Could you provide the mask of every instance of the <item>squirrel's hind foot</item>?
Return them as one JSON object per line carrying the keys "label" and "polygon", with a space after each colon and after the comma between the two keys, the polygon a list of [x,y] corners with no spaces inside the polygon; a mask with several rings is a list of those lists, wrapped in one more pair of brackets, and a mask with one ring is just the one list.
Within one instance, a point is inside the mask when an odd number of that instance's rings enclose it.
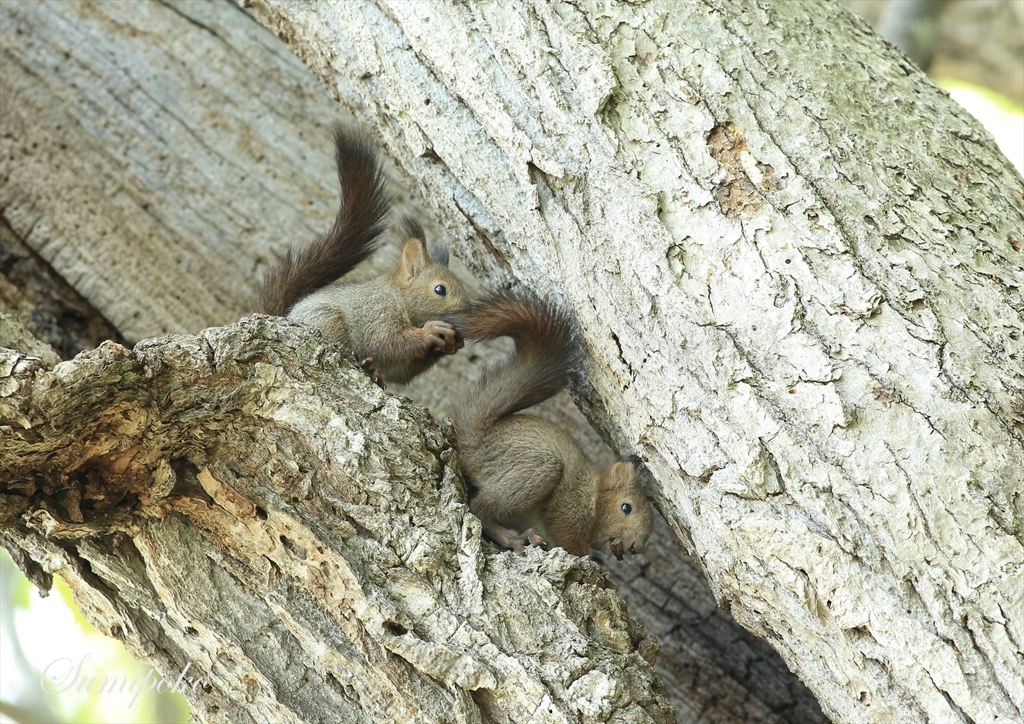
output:
{"label": "squirrel's hind foot", "polygon": [[543,550],[547,550],[547,544],[543,539],[533,528],[529,528],[520,534],[515,540],[513,544],[512,549],[518,554],[524,553],[527,547],[539,547]]}
{"label": "squirrel's hind foot", "polygon": [[386,385],[379,369],[373,367],[374,361],[372,357],[366,357],[360,364],[361,369],[369,376],[373,383],[377,385],[382,390],[386,390]]}

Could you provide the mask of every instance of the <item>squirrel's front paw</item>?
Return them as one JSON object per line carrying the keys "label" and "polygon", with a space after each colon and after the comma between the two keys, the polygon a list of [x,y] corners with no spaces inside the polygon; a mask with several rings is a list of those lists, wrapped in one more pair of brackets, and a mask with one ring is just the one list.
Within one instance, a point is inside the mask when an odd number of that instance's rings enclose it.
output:
{"label": "squirrel's front paw", "polygon": [[431,346],[431,351],[437,354],[453,354],[465,345],[461,337],[452,325],[444,321],[432,320],[423,325],[422,329],[425,337]]}
{"label": "squirrel's front paw", "polygon": [[523,553],[528,546],[536,546],[546,550],[547,547],[545,541],[536,532],[532,527],[519,535],[515,540],[512,549],[517,553]]}

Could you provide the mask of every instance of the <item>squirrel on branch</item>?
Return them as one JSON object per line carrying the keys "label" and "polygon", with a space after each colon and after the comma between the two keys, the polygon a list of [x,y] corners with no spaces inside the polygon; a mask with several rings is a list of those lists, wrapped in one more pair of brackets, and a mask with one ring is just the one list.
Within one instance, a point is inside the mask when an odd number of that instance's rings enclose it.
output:
{"label": "squirrel on branch", "polygon": [[568,384],[570,372],[580,363],[581,354],[573,320],[565,311],[523,294],[500,293],[446,317],[465,338],[490,339],[507,336],[515,341],[515,352],[486,371],[477,388],[457,404],[454,415],[462,470],[472,490],[469,509],[482,520],[484,534],[499,545],[521,553],[528,545],[555,545],[581,557],[591,549],[607,548],[620,560],[623,554],[643,552],[653,524],[650,505],[633,462],[617,462],[604,471],[593,464],[573,438],[550,421],[521,411],[551,397]]}
{"label": "squirrel on branch", "polygon": [[453,326],[440,317],[464,307],[465,296],[461,284],[448,268],[448,249],[436,247],[428,251],[422,227],[409,217],[402,220],[406,240],[397,263],[390,273],[361,282],[331,285],[369,257],[378,248],[392,200],[376,150],[363,135],[339,127],[335,132],[335,153],[341,188],[341,204],[332,228],[299,253],[288,251],[282,260],[265,274],[254,298],[254,311],[289,318],[321,328],[331,339],[349,345],[364,369],[382,388],[384,382],[404,383],[433,366],[444,354],[453,354],[464,345]]}

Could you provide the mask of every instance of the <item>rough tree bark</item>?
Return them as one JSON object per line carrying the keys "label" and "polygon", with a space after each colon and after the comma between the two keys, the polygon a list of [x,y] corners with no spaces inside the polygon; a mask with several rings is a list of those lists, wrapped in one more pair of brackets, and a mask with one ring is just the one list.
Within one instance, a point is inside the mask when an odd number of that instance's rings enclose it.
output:
{"label": "rough tree bark", "polygon": [[4,376],[3,420],[13,426],[3,450],[5,528],[17,519],[22,530],[0,533],[39,580],[54,566],[69,579],[93,616],[171,672],[189,662],[205,683],[188,697],[203,718],[237,721],[481,721],[481,717],[565,721],[577,715],[627,722],[671,720],[664,689],[651,668],[657,644],[626,616],[625,606],[595,565],[564,553],[518,557],[482,552],[479,522],[467,513],[452,449],[424,409],[374,389],[345,351],[296,325],[258,317],[197,335],[147,340],[130,351],[110,342],[48,372],[39,360],[6,349],[0,361]]}
{"label": "rough tree bark", "polygon": [[[201,335],[147,340],[130,351],[111,343],[48,371],[56,359],[31,345],[12,320],[6,320],[0,346],[11,348],[0,361],[0,458],[2,542],[44,590],[53,571],[69,579],[90,618],[173,679],[187,666],[207,684],[188,696],[203,721],[477,721],[488,719],[575,721],[580,716],[628,721],[670,721],[665,691],[651,667],[657,643],[625,614],[625,606],[594,565],[561,555],[518,558],[485,551],[452,466],[452,449],[424,410],[372,388],[341,351],[305,329],[262,321],[209,329]],[[338,112],[307,87],[268,82],[276,72],[294,82],[299,65],[274,37],[230,4],[176,5],[4,4],[3,75],[4,114],[3,211],[11,230],[99,308],[128,339],[230,319],[244,311],[258,257],[289,232],[303,242],[328,221],[335,203],[327,132],[296,140],[292,115],[307,113],[328,126]],[[228,139],[268,156],[270,176],[243,171],[230,162]],[[33,294],[5,293],[15,311],[34,323]],[[239,125],[234,136],[223,136],[185,112]],[[303,184],[325,201],[308,219]],[[302,172],[303,155],[316,159],[316,175]],[[210,56],[219,63],[188,70]],[[172,110],[160,106],[181,93]]]}
{"label": "rough tree bark", "polygon": [[[260,1],[253,8],[379,136],[423,192],[471,265],[493,284],[523,283],[560,296],[577,311],[589,343],[591,384],[576,395],[620,451],[639,451],[655,472],[658,504],[681,539],[700,556],[720,604],[777,647],[837,721],[1013,721],[1024,707],[1022,671],[1021,326],[1022,182],[974,123],[850,15],[828,4],[683,3],[635,5],[386,3],[298,4]],[[6,544],[72,576],[118,632],[169,667],[195,654],[271,712],[280,704],[300,718],[322,703],[363,694],[328,684],[340,658],[323,655],[297,679],[269,664],[262,637],[222,640],[207,635],[241,628],[207,608],[193,614],[218,626],[199,630],[172,614],[181,586],[155,585],[182,560],[169,553],[182,516],[162,514],[166,506],[193,505],[186,520],[206,535],[189,541],[226,566],[239,600],[258,600],[259,632],[290,632],[283,656],[303,667],[321,642],[308,614],[336,578],[311,579],[310,557],[362,571],[348,554],[381,531],[349,533],[313,523],[317,496],[295,502],[274,487],[302,484],[330,498],[339,494],[316,465],[279,476],[239,476],[220,460],[232,437],[218,426],[208,447],[190,439],[172,476],[151,451],[123,471],[75,462],[84,492],[103,473],[138,494],[152,474],[167,503],[138,502],[119,536],[92,538],[74,517],[76,485],[35,483],[66,498],[25,518],[5,514]],[[272,193],[217,159],[216,143],[195,136],[163,165],[147,143],[167,118],[134,113],[143,127],[123,136],[129,151],[104,174],[82,180],[59,148],[60,129],[116,138],[118,113],[103,114],[103,104],[147,107],[146,99],[118,96],[116,82],[110,96],[89,100],[78,113],[4,112],[4,207],[12,228],[133,341],[158,331],[132,322],[164,316],[167,331],[226,321],[241,306],[243,282],[223,271],[251,274],[252,243],[268,257],[280,242],[250,229],[242,238],[213,241],[232,221],[260,218]],[[287,326],[264,325],[147,345],[126,362],[109,347],[78,364],[111,371],[152,369],[153,349],[221,349],[234,389],[259,389],[264,362],[229,351],[258,342],[280,358],[286,388],[307,388],[321,373],[286,359],[285,347],[320,344]],[[134,204],[161,215],[161,190],[173,197],[189,185],[192,151],[209,154],[227,192],[138,237],[167,262],[109,272],[87,256],[120,250],[106,244]],[[369,616],[352,629],[407,676],[446,628],[387,602],[395,578],[357,580],[377,610],[397,610],[414,622]],[[466,698],[468,663],[423,677],[423,686],[467,718],[508,705],[490,693]],[[280,116],[299,114],[296,106],[267,94],[250,139],[254,156],[308,140],[279,132]],[[91,210],[66,200],[66,190],[93,182],[122,216],[74,225]],[[288,513],[327,541],[326,549],[277,543],[246,523],[276,532]],[[546,678],[559,706],[597,718],[617,710],[615,697],[576,698]],[[234,537],[216,534],[225,509],[271,550],[266,565]],[[49,379],[39,365],[19,358],[10,371],[24,395]],[[431,480],[443,479],[444,444],[422,432]],[[304,615],[291,615],[271,586],[321,592],[297,598]],[[457,570],[450,558],[413,573],[419,581]],[[233,487],[267,503],[266,520],[232,493]],[[49,183],[29,197],[24,191],[33,163]],[[437,650],[442,661],[454,648],[476,662],[473,647],[458,639]],[[171,354],[184,378],[210,369]],[[111,417],[106,433],[133,434],[131,419]],[[169,123],[184,144],[203,122]],[[237,42],[230,29],[193,17],[191,23]],[[569,591],[572,575],[548,573],[550,590]],[[271,166],[286,175],[297,150],[275,155]],[[599,658],[615,648],[599,635],[588,645]],[[296,212],[293,224],[315,229],[322,220]],[[8,511],[23,512],[18,489],[3,500]],[[25,137],[38,138],[50,153],[30,153]],[[134,89],[130,62],[113,63]],[[213,252],[222,262],[200,270],[198,260]],[[395,640],[412,636],[414,650],[395,651]],[[216,119],[218,97],[197,105]],[[160,288],[170,269],[181,290]],[[122,519],[87,521],[106,531]],[[629,635],[630,646],[646,653],[644,638]],[[198,702],[211,717],[216,696]],[[320,138],[307,158],[323,157]],[[572,608],[573,627],[588,615]],[[655,697],[646,714],[662,715]],[[67,239],[93,233],[91,244]]]}
{"label": "rough tree bark", "polygon": [[[302,243],[330,222],[337,198],[330,153],[330,128],[340,109],[281,42],[229,3],[4,3],[0,20],[0,137],[0,271],[0,310],[14,314],[66,359],[109,338],[124,343],[172,331],[184,332],[231,321],[244,313],[254,273],[288,241]],[[179,461],[172,468],[183,489],[147,489],[144,474],[124,500],[124,479],[104,494],[113,510],[94,500],[107,458],[84,454],[51,477],[42,464],[26,489],[15,474],[30,460],[22,448],[10,448],[4,466],[4,544],[45,589],[49,571],[68,578],[86,615],[172,678],[186,665],[215,685],[192,702],[202,720],[264,716],[334,721],[344,710],[332,681],[349,677],[362,664],[327,658],[314,632],[283,636],[278,625],[294,628],[273,585],[259,586],[267,566],[208,525],[210,500],[196,471],[226,433],[218,427],[200,447],[148,432],[168,410],[150,405],[147,427],[105,426],[106,443],[148,466],[163,458]],[[816,702],[767,645],[739,627],[716,604],[696,565],[661,523],[644,560],[606,561],[630,611],[662,643],[657,665],[681,721],[726,722],[822,722]],[[492,351],[475,347],[453,358],[411,387],[401,390],[443,415],[447,395],[477,373]],[[57,361],[9,323],[0,336],[23,356],[9,357],[5,390],[28,394],[44,377],[29,383],[24,376],[47,374],[24,354]],[[600,457],[610,454],[566,397],[544,408]],[[417,722],[451,701],[416,689],[425,711],[382,710],[373,697],[349,718],[392,721],[403,711]],[[520,704],[483,695],[482,711],[515,713],[538,705],[545,692],[526,686],[514,697]],[[222,365],[212,373],[203,358],[181,368],[231,390],[243,365]],[[108,348],[60,372],[61,379],[127,362]],[[113,381],[105,394],[145,407],[153,390],[115,390]],[[256,473],[242,487],[256,498],[281,497]],[[218,329],[205,335],[229,344],[276,344]],[[262,438],[265,419],[242,416],[233,425]],[[301,593],[302,584],[284,579],[300,602],[323,600],[323,590]],[[515,574],[527,588],[551,586],[533,569]],[[267,630],[282,644],[276,657],[254,633]],[[392,676],[395,661],[379,643],[377,662]],[[192,571],[196,560],[211,560],[229,571]],[[228,506],[247,530],[257,524],[230,500]],[[144,360],[162,356],[167,345],[146,342]],[[164,529],[162,506],[174,510],[180,526]],[[128,532],[110,535],[110,521],[116,509]],[[576,707],[589,719],[603,718],[602,705]],[[209,577],[217,577],[218,604],[208,602]],[[59,447],[55,427],[33,429]],[[170,387],[183,381],[164,368],[161,385]],[[293,678],[296,667],[312,664],[300,687]],[[320,534],[328,523],[296,515]],[[196,348],[193,341],[166,341],[177,351]],[[48,516],[57,522],[40,536],[38,527]],[[537,652],[516,654],[525,661],[551,655]],[[350,547],[346,566],[362,566]],[[412,521],[398,519],[393,527],[412,530]],[[251,714],[232,705],[255,701]],[[260,569],[252,577],[237,574],[252,565]],[[320,397],[317,403],[327,409],[338,401]],[[445,680],[458,690],[456,668]],[[245,536],[268,542],[255,528]],[[204,403],[195,396],[197,420]],[[157,548],[159,557],[136,554]]]}
{"label": "rough tree bark", "polygon": [[463,230],[463,253],[488,279],[558,294],[577,311],[589,344],[591,389],[578,391],[590,414],[621,450],[639,452],[655,473],[658,504],[679,536],[699,555],[718,598],[747,627],[770,640],[837,721],[1014,721],[1024,713],[1024,498],[1020,472],[1024,467],[1024,185],[984,131],[921,73],[844,9],[830,2],[463,3],[382,1],[330,4],[251,0],[250,5],[340,97],[360,98],[360,115],[375,122],[392,153],[417,177],[446,229]]}

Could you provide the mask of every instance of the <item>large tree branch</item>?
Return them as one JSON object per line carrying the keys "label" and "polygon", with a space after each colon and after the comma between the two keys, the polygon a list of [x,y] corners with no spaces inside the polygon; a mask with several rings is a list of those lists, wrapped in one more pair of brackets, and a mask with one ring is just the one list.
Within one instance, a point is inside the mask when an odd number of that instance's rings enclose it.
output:
{"label": "large tree branch", "polygon": [[772,641],[837,721],[1014,720],[1024,712],[1024,635],[1021,470],[1024,465],[1024,255],[1024,185],[985,132],[922,74],[837,4],[822,2],[563,3],[461,4],[380,0],[331,5],[251,0],[247,2],[333,90],[352,98],[421,185],[448,229],[462,229],[462,254],[492,280],[556,291],[577,311],[589,346],[591,389],[578,391],[593,417],[622,449],[638,451],[656,473],[660,506],[679,535],[699,554],[719,599],[745,625]]}
{"label": "large tree branch", "polygon": [[[328,128],[341,112],[307,71],[270,33],[225,2],[112,3],[3,4],[1,81],[6,102],[0,105],[0,194],[8,226],[0,226],[5,283],[0,303],[67,355],[99,343],[110,318],[132,340],[170,330],[185,331],[238,318],[256,275],[238,270],[258,269],[287,242],[303,243],[329,224],[337,204]],[[718,609],[699,569],[663,524],[658,524],[646,557],[606,562],[631,611],[663,644],[657,663],[680,717],[728,722],[816,722],[824,720],[811,694],[795,679],[775,653]],[[440,420],[449,397],[475,378],[493,351],[476,346],[448,359],[402,391],[427,404]],[[45,590],[51,577],[39,564],[69,577],[80,598],[93,599],[92,585],[115,597],[115,589],[96,576],[86,580],[74,571],[91,566],[67,547],[59,559],[32,537],[38,562],[11,540],[8,550]],[[607,459],[611,453],[563,394],[543,410],[585,444],[593,457]],[[93,319],[71,339],[65,334],[67,319],[88,317],[87,304],[44,273],[35,278],[27,271],[32,265],[55,269],[94,305]],[[162,630],[121,625],[149,642],[134,648],[161,661]],[[429,224],[429,217],[402,197],[403,207]],[[115,627],[105,613],[98,621],[108,631]],[[22,341],[8,344],[38,355]],[[59,321],[62,333],[55,335],[50,320]],[[117,602],[102,610],[122,610]]]}
{"label": "large tree branch", "polygon": [[[702,3],[640,6],[347,3],[340,18],[327,6],[260,1],[255,9],[380,136],[459,243],[459,251],[492,284],[524,284],[560,294],[582,319],[591,355],[590,385],[576,396],[621,450],[640,451],[657,475],[659,505],[682,540],[700,555],[720,603],[777,646],[839,721],[1010,719],[1021,716],[1021,505],[1021,182],[975,124],[857,22],[828,4]],[[168,329],[188,330],[238,317],[255,269],[278,248],[325,227],[334,203],[326,134],[309,130],[334,118],[273,45],[204,4],[164,5],[195,33],[166,60],[162,50],[174,35],[151,14],[58,2],[53,7],[4,4],[4,82],[3,126],[0,176],[9,226],[133,340]],[[65,569],[86,593],[106,579],[73,573],[91,568],[45,538],[31,535],[15,554],[30,571],[40,560]],[[679,611],[655,562],[640,582],[661,609],[650,620],[668,635],[665,612]],[[225,68],[223,83],[192,78],[195,96],[169,67]],[[433,401],[458,385],[441,370],[421,390]],[[150,40],[111,52],[90,52],[124,33]],[[162,628],[138,629],[159,661]],[[272,159],[253,176],[237,160],[248,155]],[[129,554],[117,548],[106,559],[109,577]],[[102,77],[104,92],[83,92],[76,83]],[[191,114],[215,107],[215,123]]]}
{"label": "large tree branch", "polygon": [[5,484],[2,526],[4,541],[74,580],[80,603],[136,652],[160,664],[170,680],[187,666],[205,681],[205,694],[188,697],[206,719],[236,721],[480,721],[480,717],[574,721],[579,715],[638,722],[672,720],[663,688],[651,667],[658,644],[635,623],[596,565],[561,552],[520,557],[483,550],[479,522],[467,513],[453,450],[425,411],[373,387],[343,351],[306,328],[258,317],[190,336],[148,340],[130,351],[111,343],[48,371],[38,360],[9,350],[2,353],[4,444],[0,462]]}

